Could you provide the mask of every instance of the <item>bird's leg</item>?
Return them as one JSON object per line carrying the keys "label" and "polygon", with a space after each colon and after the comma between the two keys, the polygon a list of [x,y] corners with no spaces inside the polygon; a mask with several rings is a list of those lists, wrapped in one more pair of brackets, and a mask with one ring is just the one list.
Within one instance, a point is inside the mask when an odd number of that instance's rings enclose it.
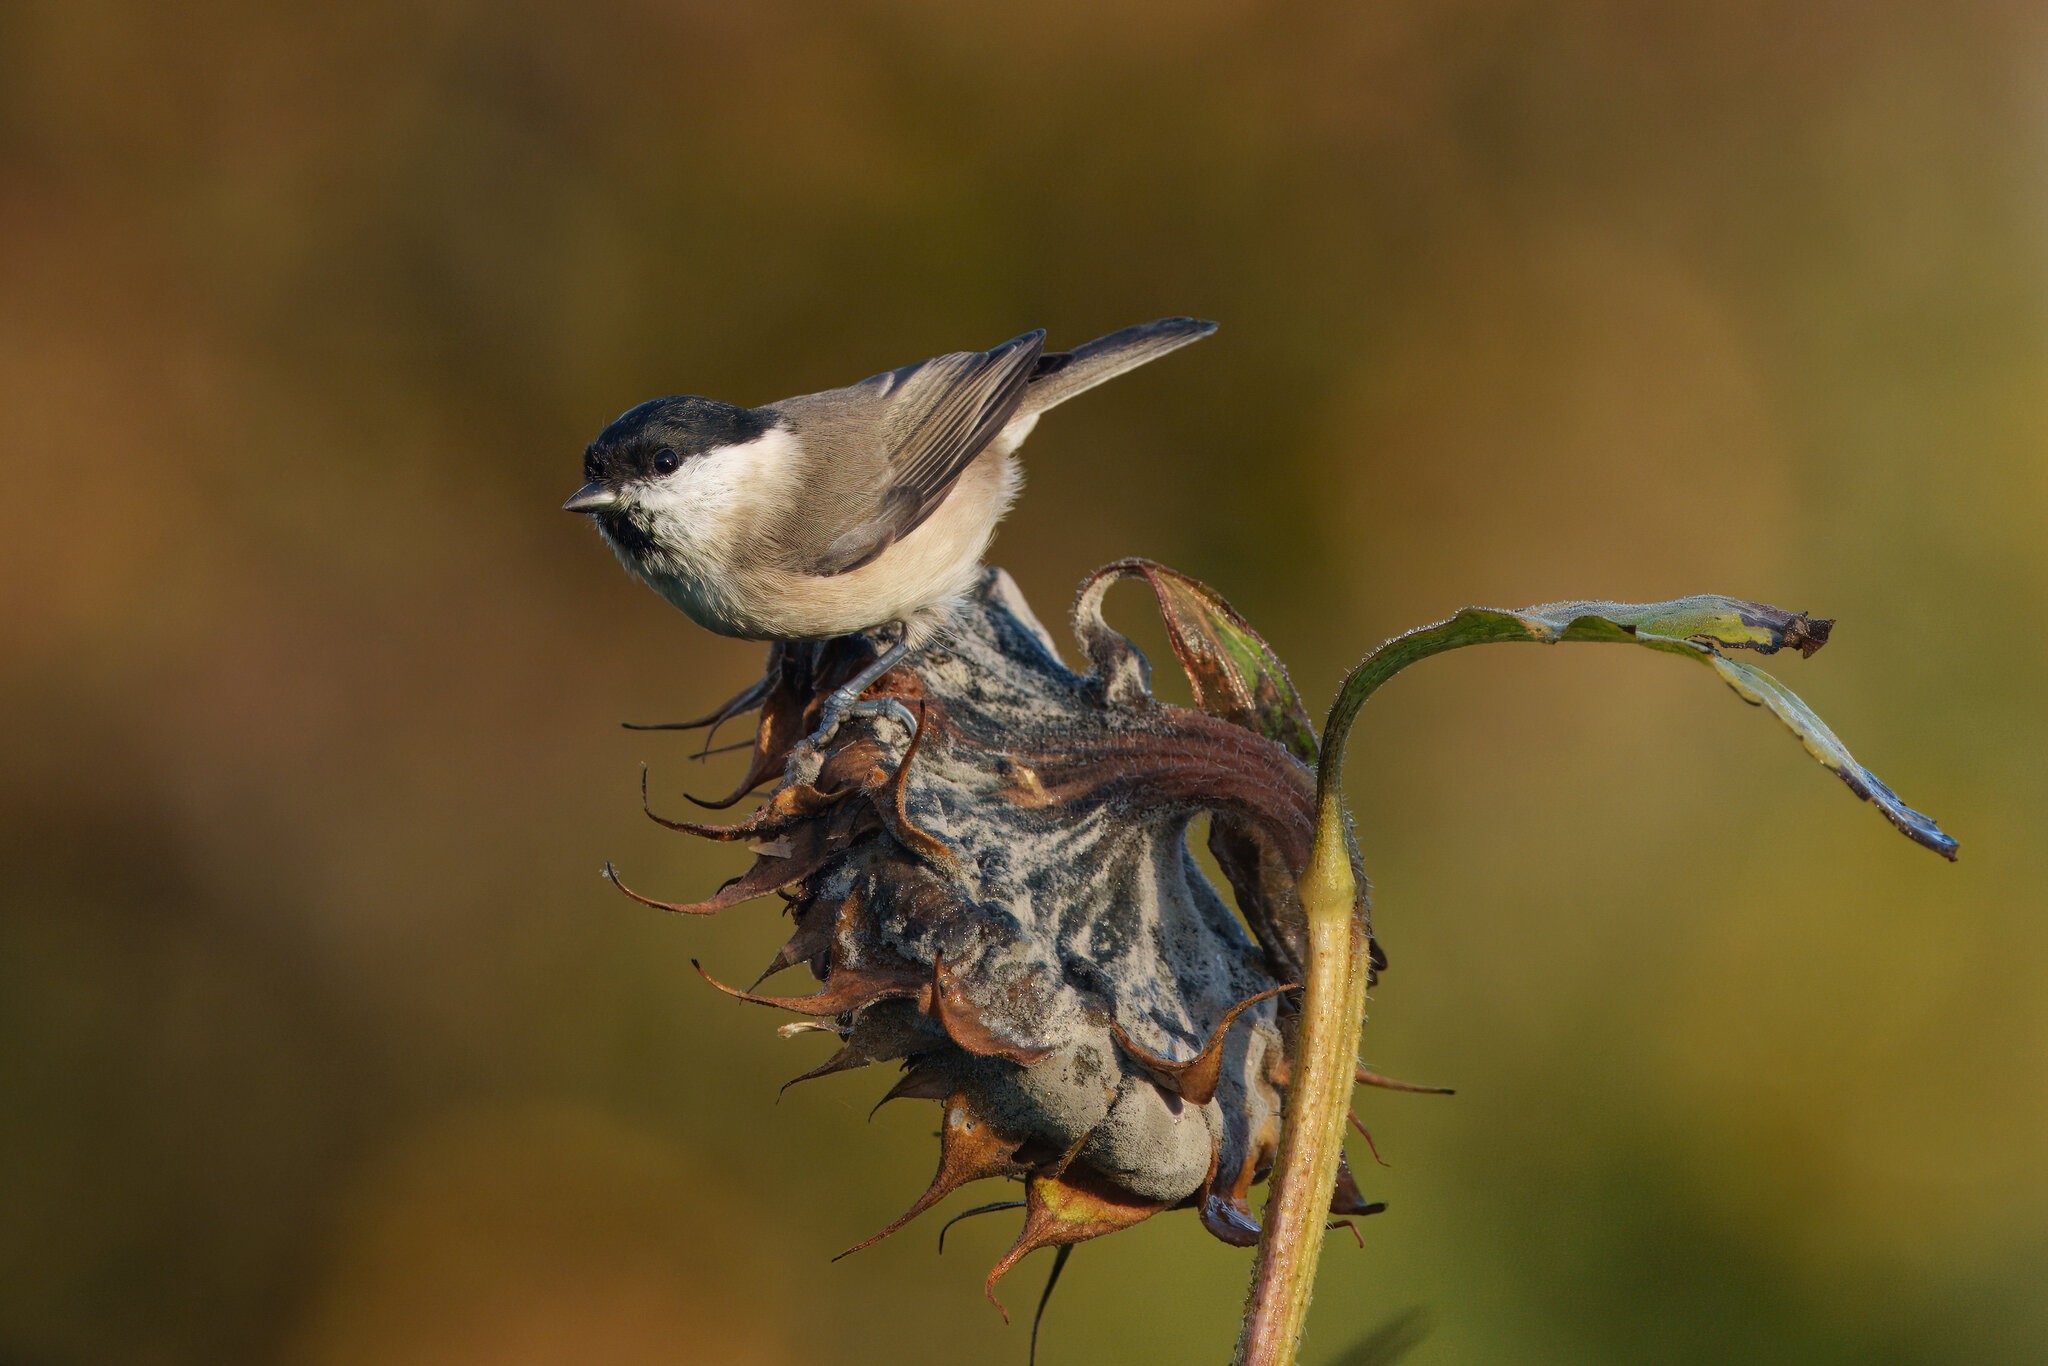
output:
{"label": "bird's leg", "polygon": [[868,687],[902,662],[910,652],[908,623],[899,622],[897,639],[869,665],[827,697],[823,706],[820,724],[805,742],[808,746],[820,749],[831,740],[847,716],[887,714],[902,722],[911,733],[916,731],[916,718],[903,703],[892,697],[863,701],[861,695]]}

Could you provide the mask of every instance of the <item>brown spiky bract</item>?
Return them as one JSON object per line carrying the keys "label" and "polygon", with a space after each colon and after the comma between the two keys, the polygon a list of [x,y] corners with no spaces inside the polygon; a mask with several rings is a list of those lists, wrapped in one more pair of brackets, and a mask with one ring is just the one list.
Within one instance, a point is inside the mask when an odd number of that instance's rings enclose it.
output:
{"label": "brown spiky bract", "polygon": [[[1289,1069],[1289,987],[1298,980],[1305,949],[1293,880],[1313,835],[1313,732],[1277,660],[1210,590],[1156,565],[1127,561],[1090,579],[1075,612],[1087,673],[1070,671],[1006,575],[991,570],[945,640],[884,677],[867,695],[899,699],[918,726],[888,714],[849,721],[821,752],[803,743],[827,694],[873,657],[865,638],[772,646],[766,677],[713,718],[760,712],[752,759],[729,805],[774,778],[759,809],[733,826],[655,819],[702,838],[750,842],[757,862],[706,902],[682,905],[629,896],[673,912],[708,913],[775,892],[787,899],[795,930],[762,976],[803,965],[822,983],[812,994],[766,995],[714,982],[733,996],[813,1017],[838,1037],[839,1049],[797,1080],[898,1060],[904,1073],[886,1097],[937,1100],[943,1107],[939,1167],[926,1192],[876,1242],[966,1183],[998,1176],[1024,1182],[1025,1226],[988,1286],[1033,1249],[1079,1242],[1187,1206],[1221,1240],[1247,1246],[1259,1236],[1247,1195],[1274,1160]],[[1152,697],[1146,659],[1100,616],[1104,589],[1121,577],[1142,577],[1154,590],[1199,706],[1180,708]],[[1203,875],[1186,845],[1190,823],[1203,812],[1244,923]],[[1336,1213],[1371,1211],[1346,1171],[1338,1179]]]}

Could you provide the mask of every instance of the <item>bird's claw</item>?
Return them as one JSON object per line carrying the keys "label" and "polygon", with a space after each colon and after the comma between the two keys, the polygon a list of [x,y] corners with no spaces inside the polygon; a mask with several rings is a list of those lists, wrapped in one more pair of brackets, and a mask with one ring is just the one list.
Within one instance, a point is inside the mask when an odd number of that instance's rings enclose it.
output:
{"label": "bird's claw", "polygon": [[902,725],[908,738],[915,736],[919,727],[918,717],[904,702],[894,696],[857,701],[848,708],[848,715],[868,717],[886,716]]}
{"label": "bird's claw", "polygon": [[802,743],[805,748],[821,751],[836,735],[855,702],[835,694],[827,699],[822,709],[820,723]]}
{"label": "bird's claw", "polygon": [[902,702],[893,698],[862,699],[864,691],[903,660],[909,652],[908,626],[898,623],[896,642],[880,652],[876,660],[824,699],[819,726],[797,746],[800,753],[820,754],[849,716],[888,715],[902,723],[913,738],[918,730],[916,718]]}
{"label": "bird's claw", "polygon": [[843,699],[835,694],[823,705],[820,725],[799,744],[801,749],[822,753],[848,718],[885,716],[900,723],[908,735],[914,736],[918,728],[917,716],[901,700],[891,697],[868,699]]}

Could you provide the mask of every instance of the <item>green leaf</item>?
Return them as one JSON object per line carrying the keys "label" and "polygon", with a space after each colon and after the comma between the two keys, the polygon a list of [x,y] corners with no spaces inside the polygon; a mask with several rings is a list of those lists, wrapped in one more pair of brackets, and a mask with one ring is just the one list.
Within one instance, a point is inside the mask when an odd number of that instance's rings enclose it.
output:
{"label": "green leaf", "polygon": [[1790,647],[1808,656],[1826,642],[1833,623],[1737,599],[1704,596],[1646,605],[1597,602],[1552,603],[1517,612],[1474,608],[1392,639],[1364,659],[1345,680],[1329,716],[1318,770],[1316,832],[1297,886],[1309,944],[1281,1141],[1271,1176],[1272,1188],[1236,1359],[1243,1366],[1294,1361],[1320,1253],[1324,1220],[1343,1138],[1369,973],[1369,916],[1363,881],[1341,794],[1341,771],[1348,735],[1363,704],[1381,684],[1414,661],[1461,646],[1512,641],[1632,643],[1691,657],[1714,668],[1746,701],[1768,708],[1798,736],[1808,751],[1910,838],[1953,860],[1958,845],[1928,818],[1902,804],[1797,697],[1762,670],[1727,657],[1735,649],[1771,654]]}
{"label": "green leaf", "polygon": [[1319,807],[1326,815],[1339,809],[1334,799],[1349,730],[1365,700],[1386,680],[1418,659],[1467,645],[1522,641],[1550,644],[1565,641],[1632,643],[1689,657],[1714,669],[1745,701],[1770,709],[1800,740],[1808,752],[1910,839],[1953,861],[1959,845],[1928,817],[1905,805],[1881,780],[1855,760],[1846,747],[1806,704],[1767,672],[1729,657],[1729,651],[1750,650],[1766,656],[1788,648],[1809,656],[1826,642],[1833,622],[1737,599],[1703,595],[1648,605],[1585,601],[1548,604],[1515,611],[1468,607],[1447,620],[1397,636],[1374,651],[1348,675],[1330,714],[1319,772]]}

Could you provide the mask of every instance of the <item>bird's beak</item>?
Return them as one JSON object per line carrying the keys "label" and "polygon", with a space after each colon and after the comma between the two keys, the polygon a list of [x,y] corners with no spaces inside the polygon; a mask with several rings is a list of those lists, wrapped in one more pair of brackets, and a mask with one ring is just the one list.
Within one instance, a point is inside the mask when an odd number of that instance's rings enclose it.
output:
{"label": "bird's beak", "polygon": [[614,491],[599,483],[591,482],[584,485],[568,498],[562,506],[564,510],[579,513],[595,513],[617,506],[619,500]]}

